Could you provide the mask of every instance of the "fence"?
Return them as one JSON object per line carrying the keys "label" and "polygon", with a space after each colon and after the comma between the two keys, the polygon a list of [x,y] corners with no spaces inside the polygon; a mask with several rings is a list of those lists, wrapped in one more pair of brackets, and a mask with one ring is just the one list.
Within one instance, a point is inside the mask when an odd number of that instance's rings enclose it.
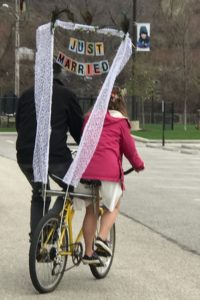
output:
{"label": "fence", "polygon": [[[146,124],[151,123],[160,124],[163,122],[162,103],[160,102],[147,101],[142,103],[137,97],[133,107],[132,97],[127,97],[127,110],[129,115],[129,119],[132,120],[133,110],[135,108],[135,114],[142,127],[146,122]],[[15,125],[15,118],[17,106],[17,98],[14,94],[10,93],[3,97],[0,97],[0,127],[10,127]],[[173,124],[176,123],[183,124],[183,114],[175,112],[174,109],[173,103],[169,102],[165,102],[165,121],[168,127],[168,124],[173,130]],[[87,97],[79,97],[78,100],[84,114],[90,110],[94,104],[95,100],[96,100],[96,96],[89,96]],[[188,124],[197,124],[197,114],[188,114],[187,118]]]}
{"label": "fence", "polygon": [[[135,114],[141,125],[152,123],[150,124],[162,124],[163,120],[162,103],[162,101],[154,101],[153,99],[148,101],[143,102],[139,99],[137,97],[135,103],[134,107],[136,111]],[[183,124],[184,122],[184,115],[180,111],[176,111],[174,107],[174,103],[169,101],[165,101],[165,123],[173,128],[173,124]],[[188,106],[187,120],[187,124],[196,124],[197,122],[197,113],[191,113]],[[129,97],[128,102],[129,111],[131,111],[132,103],[131,105],[132,99],[130,98]]]}
{"label": "fence", "polygon": [[14,95],[10,94],[3,97],[0,97],[0,126],[2,127],[6,127],[15,126],[15,119],[17,104],[17,97]]}

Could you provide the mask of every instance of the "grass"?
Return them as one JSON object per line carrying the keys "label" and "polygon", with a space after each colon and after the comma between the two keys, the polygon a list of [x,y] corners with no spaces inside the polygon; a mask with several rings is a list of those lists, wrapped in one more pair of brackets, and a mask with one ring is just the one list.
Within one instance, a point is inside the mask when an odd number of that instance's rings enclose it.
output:
{"label": "grass", "polygon": [[[173,130],[170,129],[169,126],[166,126],[165,135],[165,139],[174,140],[200,140],[200,130],[196,130],[195,125],[187,125],[187,129],[185,132],[183,125],[175,125]],[[157,139],[161,140],[162,138],[162,125],[160,124],[146,124],[144,128],[142,130],[138,131],[132,131],[132,133],[136,136],[137,136],[149,139]],[[0,132],[16,132],[16,129],[11,127],[7,127],[3,128],[0,128]]]}
{"label": "grass", "polygon": [[[194,125],[187,125],[187,129],[185,132],[184,127],[185,126],[181,125],[178,124],[174,126],[174,130],[171,130],[167,124],[164,134],[165,138],[165,139],[174,140],[199,140],[200,138],[200,130],[196,129]],[[162,139],[162,125],[160,124],[147,124],[142,130],[138,131],[132,131],[132,133],[136,136],[137,136],[149,139]]]}
{"label": "grass", "polygon": [[0,132],[16,132],[16,128],[10,127],[5,127],[1,128],[0,126]]}

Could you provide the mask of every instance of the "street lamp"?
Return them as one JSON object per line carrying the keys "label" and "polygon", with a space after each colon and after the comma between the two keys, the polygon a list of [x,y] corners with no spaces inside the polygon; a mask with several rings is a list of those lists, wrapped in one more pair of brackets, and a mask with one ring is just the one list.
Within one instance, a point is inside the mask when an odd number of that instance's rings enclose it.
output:
{"label": "street lamp", "polygon": [[16,19],[15,28],[15,94],[18,98],[19,97],[19,93],[20,75],[20,69],[19,52],[20,42],[19,25],[19,7],[18,0],[15,0],[15,15]]}
{"label": "street lamp", "polygon": [[[19,58],[20,37],[19,30],[19,23],[20,19],[19,14],[19,5],[18,0],[15,0],[15,86],[14,91],[16,96],[19,97],[19,89],[20,75]],[[10,7],[7,3],[3,3],[2,6],[3,7],[7,9],[11,8]]]}
{"label": "street lamp", "polygon": [[[137,17],[137,0],[133,0],[132,7],[132,29],[133,41],[134,45],[136,45],[137,37],[136,21]],[[137,120],[137,113],[136,100],[134,95],[132,95],[132,118],[133,120]],[[132,55],[132,83],[134,80],[134,64],[135,54],[135,50],[134,48]]]}

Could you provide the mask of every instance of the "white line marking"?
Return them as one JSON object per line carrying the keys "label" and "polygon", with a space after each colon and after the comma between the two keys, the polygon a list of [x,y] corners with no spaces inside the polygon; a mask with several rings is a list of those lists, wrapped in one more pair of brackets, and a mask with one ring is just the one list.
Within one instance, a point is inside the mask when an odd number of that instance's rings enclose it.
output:
{"label": "white line marking", "polygon": [[6,140],[7,143],[14,144],[14,141],[10,140]]}

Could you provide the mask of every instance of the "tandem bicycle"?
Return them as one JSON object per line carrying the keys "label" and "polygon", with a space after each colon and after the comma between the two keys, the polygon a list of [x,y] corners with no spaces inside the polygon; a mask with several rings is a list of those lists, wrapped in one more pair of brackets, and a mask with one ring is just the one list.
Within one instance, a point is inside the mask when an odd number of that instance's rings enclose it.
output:
{"label": "tandem bicycle", "polygon": [[[41,293],[45,293],[52,292],[59,284],[65,272],[75,267],[80,265],[84,252],[84,248],[82,228],[81,227],[76,237],[73,236],[73,219],[75,212],[73,205],[73,198],[88,199],[92,199],[94,206],[99,197],[99,186],[92,182],[92,189],[93,193],[89,195],[81,193],[60,191],[61,190],[45,190],[46,196],[64,197],[64,206],[60,214],[57,214],[51,209],[39,222],[35,232],[30,246],[29,257],[29,270],[32,283],[36,290]],[[96,279],[101,279],[106,277],[111,267],[113,260],[115,249],[116,229],[114,223],[107,239],[108,244],[112,252],[112,256],[104,256],[99,257],[99,263],[89,265],[91,272]],[[104,207],[99,207],[98,212],[96,212],[98,220],[96,236],[97,238],[98,234],[101,218],[104,212]],[[67,263],[70,256],[72,261],[72,266],[67,267]],[[133,168],[131,168],[124,173],[125,175],[133,171]]]}

